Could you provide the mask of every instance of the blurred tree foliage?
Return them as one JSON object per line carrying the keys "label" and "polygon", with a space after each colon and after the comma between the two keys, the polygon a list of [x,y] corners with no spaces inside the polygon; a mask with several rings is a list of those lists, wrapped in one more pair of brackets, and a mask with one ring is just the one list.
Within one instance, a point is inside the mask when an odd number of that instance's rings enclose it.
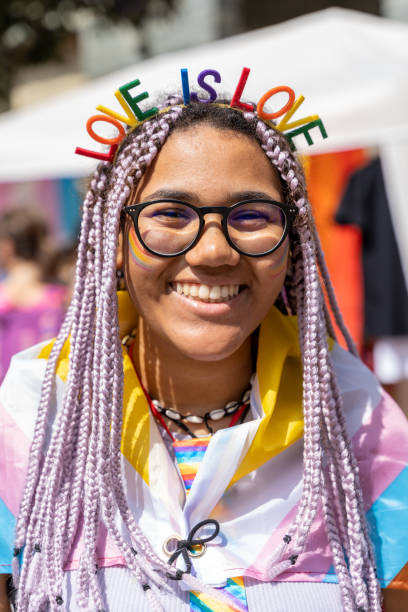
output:
{"label": "blurred tree foliage", "polygon": [[67,46],[75,40],[76,33],[81,26],[81,19],[95,19],[107,24],[125,22],[140,26],[146,16],[165,16],[177,5],[177,0],[0,0],[0,111],[5,110],[9,107],[9,96],[14,76],[20,67],[51,60],[63,61]]}

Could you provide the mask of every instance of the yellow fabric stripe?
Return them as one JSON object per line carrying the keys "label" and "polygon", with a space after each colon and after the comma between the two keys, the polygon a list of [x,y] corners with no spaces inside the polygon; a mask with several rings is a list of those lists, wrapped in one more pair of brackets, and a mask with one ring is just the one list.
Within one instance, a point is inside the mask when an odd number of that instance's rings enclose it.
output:
{"label": "yellow fabric stripe", "polygon": [[[123,422],[121,452],[142,477],[148,485],[149,483],[148,457],[150,448],[150,418],[148,404],[139,383],[127,351],[123,348],[124,371]],[[69,365],[69,339],[64,345],[57,363],[56,373],[63,381],[67,381]],[[43,359],[48,359],[55,340],[53,340],[40,350],[38,358]]]}
{"label": "yellow fabric stripe", "polygon": [[229,486],[231,486],[240,479],[292,444],[303,435],[302,388],[302,366],[298,341],[297,318],[283,315],[279,310],[273,307],[261,326],[259,340],[257,368],[260,396],[264,414],[256,434],[246,455],[237,470]]}
{"label": "yellow fabric stripe", "polygon": [[132,363],[126,349],[123,346],[124,373],[123,420],[123,425],[121,447],[121,452],[138,473],[142,476],[147,485],[149,485],[149,463],[150,441],[150,412],[148,404],[144,394],[141,388]]}
{"label": "yellow fabric stripe", "polygon": [[[69,367],[70,339],[69,341],[69,337],[65,342],[61,351],[57,362],[56,373],[65,383],[68,377]],[[38,359],[48,359],[55,341],[53,338],[48,344],[43,347],[38,355]]]}

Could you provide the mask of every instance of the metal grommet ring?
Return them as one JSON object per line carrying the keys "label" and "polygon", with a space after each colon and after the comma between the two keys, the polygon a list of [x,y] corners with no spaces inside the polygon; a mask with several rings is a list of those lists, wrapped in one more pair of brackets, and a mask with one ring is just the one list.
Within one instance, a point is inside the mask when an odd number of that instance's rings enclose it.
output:
{"label": "metal grommet ring", "polygon": [[179,542],[182,538],[179,536],[174,534],[170,536],[164,541],[164,542],[162,547],[163,551],[166,555],[170,557],[175,551],[177,547],[177,544],[175,545],[171,548],[169,546],[170,542],[174,541]]}
{"label": "metal grommet ring", "polygon": [[[177,542],[181,541],[182,539],[179,535],[173,534],[166,539],[163,544],[162,548],[164,553],[169,557],[176,551],[177,547]],[[187,553],[190,557],[194,558],[201,557],[207,551],[207,546],[205,542],[197,544],[191,546],[193,550],[187,549]],[[168,545],[173,542],[172,546]]]}
{"label": "metal grommet ring", "polygon": [[193,558],[200,557],[206,552],[207,548],[207,546],[205,542],[203,542],[203,543],[191,546],[194,550],[195,551],[187,550],[188,555]]}

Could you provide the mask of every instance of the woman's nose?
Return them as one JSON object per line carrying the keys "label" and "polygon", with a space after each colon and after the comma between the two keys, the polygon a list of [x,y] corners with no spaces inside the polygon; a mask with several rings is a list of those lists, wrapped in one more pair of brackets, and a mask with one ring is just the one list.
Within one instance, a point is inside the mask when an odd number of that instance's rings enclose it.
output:
{"label": "woman's nose", "polygon": [[185,254],[186,262],[192,266],[208,266],[215,267],[225,265],[235,265],[239,262],[240,254],[230,246],[223,231],[219,214],[213,214],[206,215],[205,226],[199,240],[196,245]]}

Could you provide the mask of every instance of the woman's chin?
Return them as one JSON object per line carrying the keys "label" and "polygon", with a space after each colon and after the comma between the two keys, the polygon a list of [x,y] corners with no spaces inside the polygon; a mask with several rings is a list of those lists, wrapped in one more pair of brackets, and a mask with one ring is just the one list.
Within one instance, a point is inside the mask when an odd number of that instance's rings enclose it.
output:
{"label": "woman's chin", "polygon": [[193,334],[189,341],[184,335],[182,343],[176,339],[172,343],[175,349],[186,358],[197,361],[210,362],[217,362],[229,357],[238,351],[244,343],[246,339],[242,334],[242,330],[235,334],[223,336],[222,334]]}

